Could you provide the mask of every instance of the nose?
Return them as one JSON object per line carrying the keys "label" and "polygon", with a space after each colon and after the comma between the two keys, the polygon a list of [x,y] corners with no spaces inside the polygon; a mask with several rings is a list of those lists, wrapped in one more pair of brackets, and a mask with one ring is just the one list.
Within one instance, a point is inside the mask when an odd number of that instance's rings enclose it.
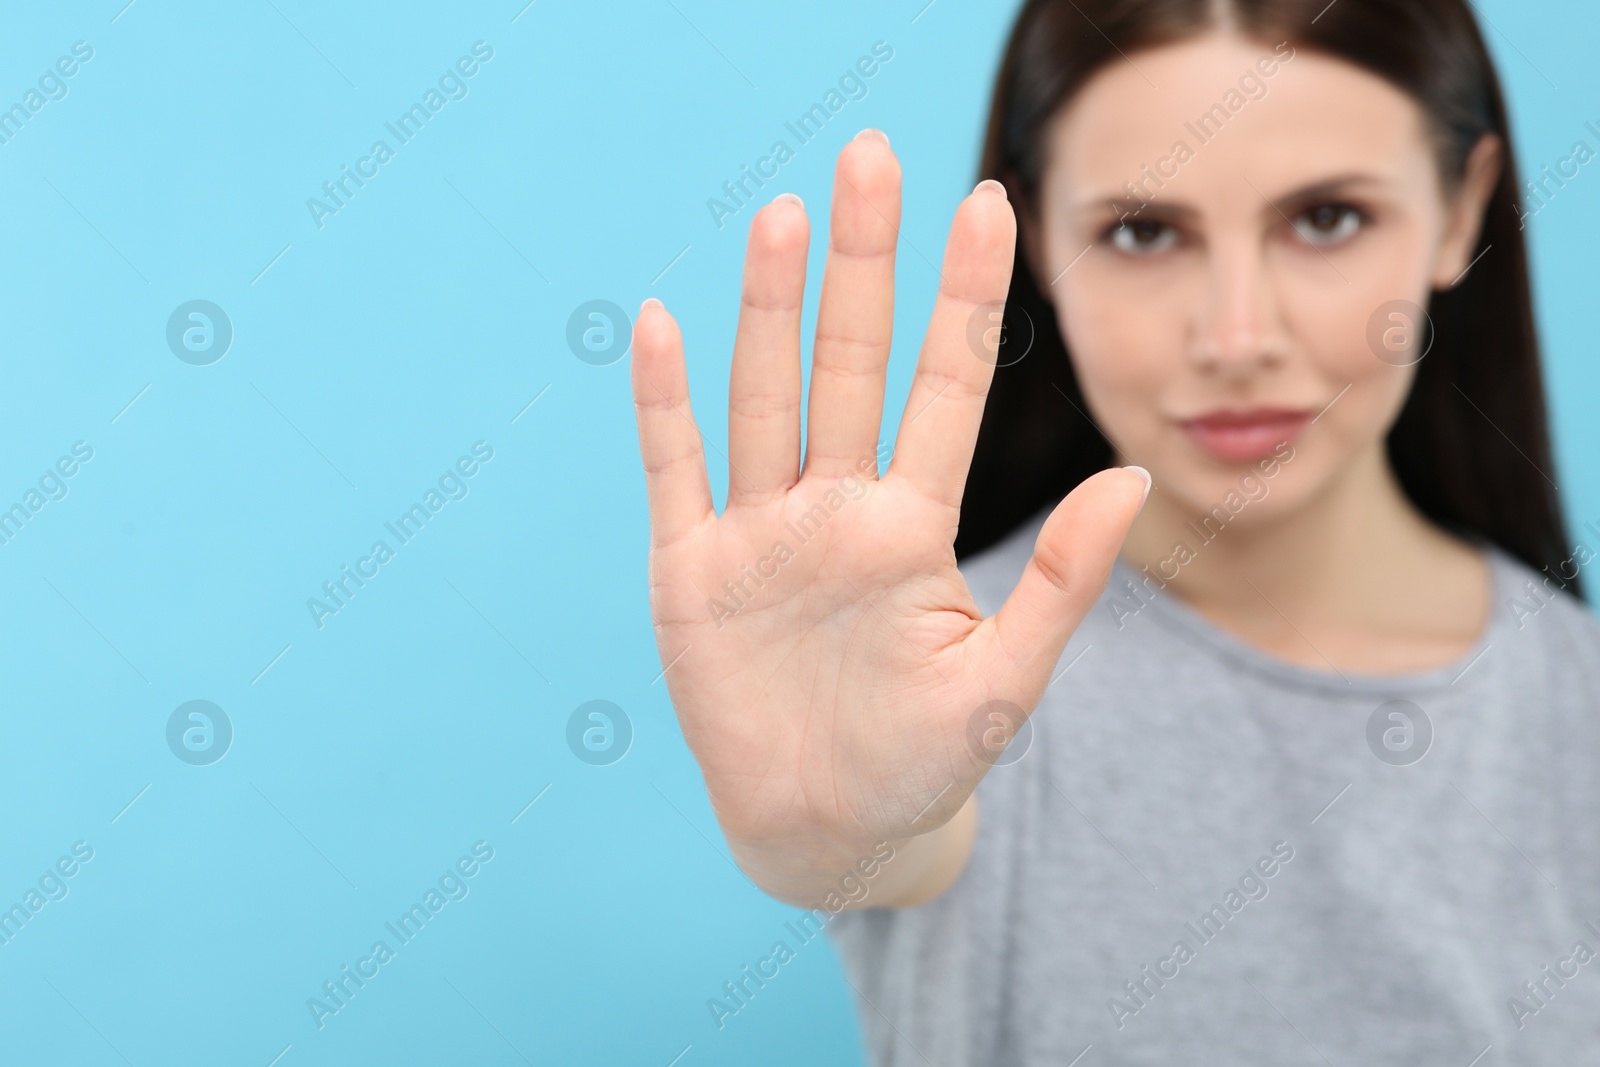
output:
{"label": "nose", "polygon": [[1196,313],[1191,349],[1194,362],[1204,372],[1234,377],[1247,375],[1281,362],[1286,344],[1263,246],[1259,240],[1241,236],[1211,243],[1206,260],[1207,277],[1204,294]]}

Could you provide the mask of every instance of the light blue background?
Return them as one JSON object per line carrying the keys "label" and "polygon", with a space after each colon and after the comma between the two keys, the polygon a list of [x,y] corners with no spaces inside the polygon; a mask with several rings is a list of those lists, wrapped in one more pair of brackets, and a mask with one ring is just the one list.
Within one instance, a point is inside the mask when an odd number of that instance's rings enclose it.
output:
{"label": "light blue background", "polygon": [[[719,231],[705,205],[880,39],[895,56],[762,195],[799,192],[818,221],[808,296],[820,286],[825,211],[836,150],[863,125],[889,131],[907,175],[892,397],[904,397],[951,211],[973,182],[989,83],[1013,6],[920,0],[762,5],[673,0],[414,3],[339,9],[298,0],[7,5],[0,37],[0,102],[10,103],[80,39],[95,56],[0,152],[0,304],[5,340],[0,410],[0,506],[16,500],[79,439],[95,456],[1,552],[0,906],[13,902],[78,839],[96,855],[0,954],[1,1061],[86,1064],[606,1063],[652,1066],[859,1063],[852,996],[825,941],[813,942],[720,1031],[705,1002],[780,937],[792,910],[760,896],[732,867],[664,692],[645,599],[646,518],[625,360],[600,368],[577,360],[564,342],[568,315],[583,301],[663,298],[684,324],[699,422],[719,448],[747,208]],[[1530,225],[1563,486],[1574,523],[1600,519],[1600,426],[1594,418],[1600,173],[1592,164]],[[1600,117],[1600,15],[1591,3],[1484,1],[1489,37],[1513,103],[1524,171],[1561,159]],[[321,230],[305,203],[480,39],[495,58]],[[480,439],[495,458],[320,631],[304,605]],[[305,1001],[367,950],[446,868],[482,839],[495,858],[319,1032]],[[205,768],[179,762],[164,741],[171,710],[197,697],[223,706],[237,733],[227,757]],[[205,368],[178,361],[163,338],[173,308],[198,297],[225,307],[236,333],[227,357]],[[593,768],[567,750],[567,715],[596,697],[626,708],[636,735],[622,762]]]}

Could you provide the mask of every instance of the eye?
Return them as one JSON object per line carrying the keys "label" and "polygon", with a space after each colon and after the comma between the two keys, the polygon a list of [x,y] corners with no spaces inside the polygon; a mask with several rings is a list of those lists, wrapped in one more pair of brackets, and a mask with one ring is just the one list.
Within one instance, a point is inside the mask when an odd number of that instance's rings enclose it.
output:
{"label": "eye", "polygon": [[1168,223],[1151,220],[1132,220],[1118,223],[1107,231],[1106,238],[1113,247],[1119,251],[1134,255],[1149,255],[1165,251],[1177,243],[1178,231]]}
{"label": "eye", "polygon": [[1368,220],[1366,214],[1352,205],[1339,203],[1316,205],[1302,212],[1293,222],[1294,229],[1301,238],[1313,246],[1329,246],[1343,242],[1356,233]]}

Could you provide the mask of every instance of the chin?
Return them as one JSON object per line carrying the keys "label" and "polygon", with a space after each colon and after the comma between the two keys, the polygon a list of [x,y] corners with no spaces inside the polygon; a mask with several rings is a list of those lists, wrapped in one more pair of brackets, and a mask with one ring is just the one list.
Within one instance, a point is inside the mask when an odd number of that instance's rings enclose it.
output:
{"label": "chin", "polygon": [[1254,527],[1294,511],[1314,493],[1315,486],[1323,482],[1325,473],[1306,451],[1286,444],[1274,452],[1253,461],[1224,462],[1194,451],[1163,465],[1168,474],[1165,480],[1157,473],[1157,480],[1206,531],[1214,532],[1227,526]]}

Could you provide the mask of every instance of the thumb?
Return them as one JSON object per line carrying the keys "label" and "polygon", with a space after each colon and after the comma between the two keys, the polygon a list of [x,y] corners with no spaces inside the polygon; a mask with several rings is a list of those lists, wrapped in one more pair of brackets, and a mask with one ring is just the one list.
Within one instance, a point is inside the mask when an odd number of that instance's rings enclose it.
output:
{"label": "thumb", "polygon": [[1085,480],[1058,504],[1044,524],[1036,540],[1034,552],[1021,579],[994,619],[998,644],[1024,676],[1049,675],[1074,631],[1103,591],[1123,541],[1148,496],[1151,476],[1140,466],[1104,470]]}

